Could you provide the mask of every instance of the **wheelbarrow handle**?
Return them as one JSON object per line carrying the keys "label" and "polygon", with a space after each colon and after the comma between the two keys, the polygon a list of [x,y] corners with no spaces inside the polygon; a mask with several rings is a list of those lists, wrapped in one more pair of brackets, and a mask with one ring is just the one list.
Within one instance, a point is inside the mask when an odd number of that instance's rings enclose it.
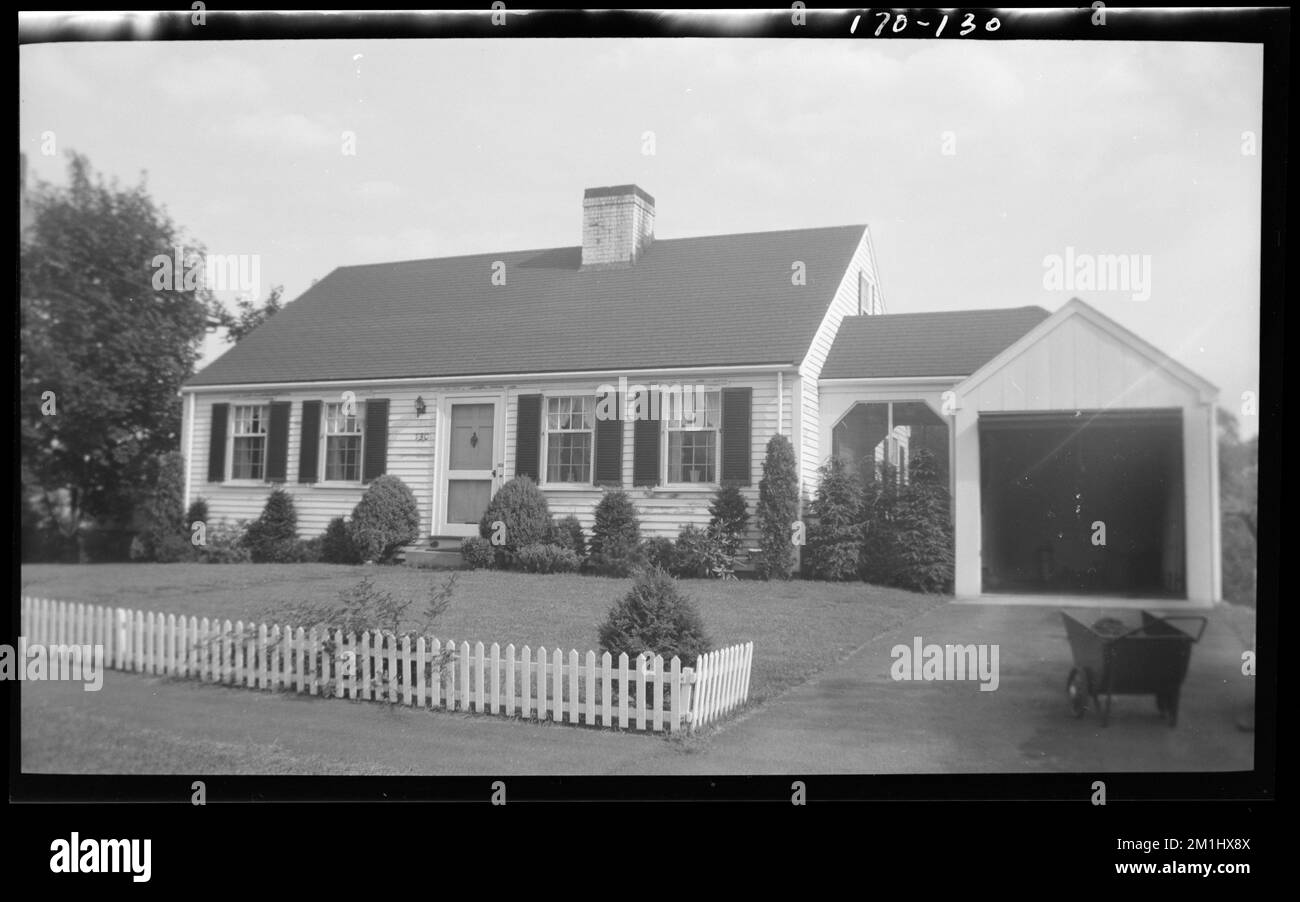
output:
{"label": "wheelbarrow handle", "polygon": [[1199,621],[1200,626],[1192,640],[1194,643],[1199,641],[1208,625],[1208,617],[1199,615],[1171,615],[1159,618],[1165,621],[1186,620]]}

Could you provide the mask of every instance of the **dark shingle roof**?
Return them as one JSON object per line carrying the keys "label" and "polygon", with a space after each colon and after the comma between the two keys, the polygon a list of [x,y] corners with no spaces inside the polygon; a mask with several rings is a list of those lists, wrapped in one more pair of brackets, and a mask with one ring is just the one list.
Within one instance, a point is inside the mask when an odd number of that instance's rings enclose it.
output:
{"label": "dark shingle roof", "polygon": [[848,317],[843,320],[821,373],[821,378],[878,378],[970,375],[1049,316],[1049,312],[1037,306],[1015,308]]}
{"label": "dark shingle roof", "polygon": [[[865,225],[657,241],[634,267],[580,272],[580,247],[490,254],[338,268],[190,380],[188,385],[208,385],[781,363],[798,363],[803,358],[862,237]],[[791,285],[792,262],[806,263],[807,285]],[[504,261],[507,285],[491,285],[493,262]]]}

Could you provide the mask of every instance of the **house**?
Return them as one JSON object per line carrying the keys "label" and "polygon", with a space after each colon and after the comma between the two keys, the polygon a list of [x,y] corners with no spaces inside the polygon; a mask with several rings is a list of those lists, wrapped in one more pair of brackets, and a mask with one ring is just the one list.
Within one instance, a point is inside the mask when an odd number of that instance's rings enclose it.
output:
{"label": "house", "polygon": [[587,189],[580,246],[338,268],[183,387],[187,499],[202,495],[213,518],[254,518],[273,483],[294,494],[303,536],[320,534],[331,518],[348,513],[377,474],[394,473],[411,487],[420,504],[423,539],[439,542],[473,534],[491,493],[513,475],[535,477],[557,515],[574,514],[588,526],[603,490],[615,485],[631,492],[647,534],[674,536],[684,523],[706,524],[708,503],[719,484],[738,485],[754,506],[767,442],[777,431],[792,439],[805,498],[815,492],[818,468],[834,454],[859,467],[887,459],[902,466],[922,446],[933,452],[952,488],[958,595],[1023,592],[1175,598],[1206,603],[1219,597],[1214,387],[1077,299],[1051,314],[1040,308],[887,315],[869,230],[861,225],[669,240],[654,239],[655,199],[635,185]]}

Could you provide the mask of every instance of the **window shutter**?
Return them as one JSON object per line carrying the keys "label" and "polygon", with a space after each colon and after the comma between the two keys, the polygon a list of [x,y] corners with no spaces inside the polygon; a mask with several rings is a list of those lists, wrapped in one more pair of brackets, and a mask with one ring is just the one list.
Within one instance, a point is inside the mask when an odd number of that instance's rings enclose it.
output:
{"label": "window shutter", "polygon": [[288,436],[291,403],[287,401],[273,402],[269,405],[269,413],[266,466],[266,480],[270,482],[283,482],[287,479]]}
{"label": "window shutter", "polygon": [[[623,483],[622,473],[623,467],[623,420],[617,417],[612,419],[596,419],[594,429],[594,484],[621,487]],[[623,397],[614,392],[614,406],[616,411],[622,412]]]}
{"label": "window shutter", "polygon": [[751,425],[752,388],[723,388],[721,398],[721,485],[748,486],[752,484],[752,458]]}
{"label": "window shutter", "polygon": [[644,402],[650,404],[649,411],[653,414],[657,409],[659,417],[643,419],[638,418],[634,422],[633,451],[633,486],[655,486],[660,484],[660,440],[662,424],[662,397],[656,398],[648,396]]}
{"label": "window shutter", "polygon": [[229,404],[225,403],[212,404],[211,428],[208,461],[208,482],[224,482],[226,442]]}
{"label": "window shutter", "polygon": [[318,462],[319,454],[322,401],[303,401],[300,440],[300,453],[298,471],[298,483],[316,483],[319,478],[319,467]]}
{"label": "window shutter", "polygon": [[370,399],[365,402],[365,417],[362,479],[367,482],[387,472],[387,460],[389,399]]}
{"label": "window shutter", "polygon": [[515,477],[526,476],[539,483],[542,396],[538,394],[522,394],[517,396],[515,458]]}

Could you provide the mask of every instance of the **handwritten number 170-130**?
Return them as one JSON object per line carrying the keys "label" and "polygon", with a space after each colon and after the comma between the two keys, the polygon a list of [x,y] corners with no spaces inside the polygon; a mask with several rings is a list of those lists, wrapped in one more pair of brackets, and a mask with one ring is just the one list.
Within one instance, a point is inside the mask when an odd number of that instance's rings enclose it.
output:
{"label": "handwritten number 170-130", "polygon": [[[894,14],[888,11],[883,11],[872,14],[881,18],[873,36],[880,36],[892,17],[893,21],[891,32],[896,33],[902,32],[909,26],[909,21],[905,13]],[[977,29],[974,13],[966,13],[958,27],[958,36],[966,36]],[[984,23],[986,32],[996,32],[1000,27],[1000,20],[994,16]],[[941,37],[948,22],[949,16],[944,14],[936,29],[935,37]],[[929,28],[931,23],[917,19],[914,23],[919,27]],[[860,16],[855,16],[851,28],[851,33],[855,33]]]}

